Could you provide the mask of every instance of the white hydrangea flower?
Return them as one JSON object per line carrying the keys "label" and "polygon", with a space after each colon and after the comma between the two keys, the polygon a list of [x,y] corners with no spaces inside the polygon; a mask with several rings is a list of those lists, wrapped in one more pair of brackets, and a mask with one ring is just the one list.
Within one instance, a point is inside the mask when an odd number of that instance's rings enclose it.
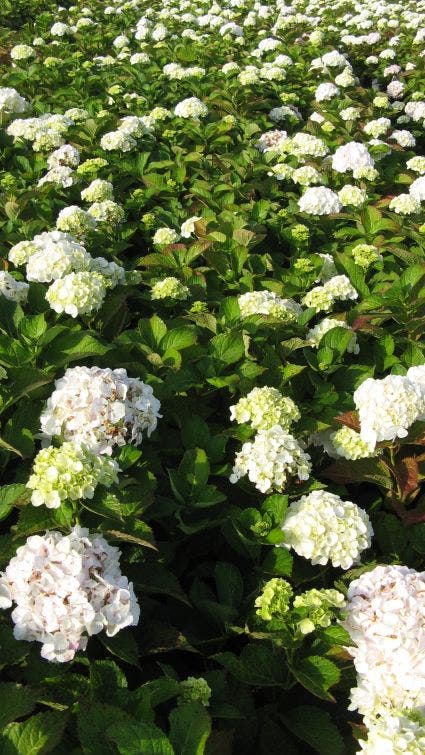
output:
{"label": "white hydrangea flower", "polygon": [[46,293],[46,299],[55,312],[68,314],[75,318],[79,315],[88,314],[98,310],[102,305],[106,294],[107,288],[106,282],[103,276],[96,272],[83,271],[83,272],[70,273],[61,278],[54,281],[49,287]]}
{"label": "white hydrangea flower", "polygon": [[406,708],[423,707],[425,703],[425,664],[423,651],[425,640],[425,572],[418,572],[405,566],[385,565],[364,573],[350,584],[348,591],[347,614],[343,624],[354,644],[347,649],[353,658],[358,676],[358,687],[353,690],[351,709],[357,708],[367,722],[387,709],[398,711]]}
{"label": "white hydrangea flower", "polygon": [[[117,132],[111,132],[116,133],[121,132],[135,139],[151,133],[151,129],[147,125],[144,117],[130,115],[122,118]],[[128,151],[127,149],[119,148],[123,151]]]}
{"label": "white hydrangea flower", "polygon": [[95,258],[90,258],[89,270],[98,273],[105,279],[105,285],[109,288],[113,288],[118,285],[122,285],[126,283],[125,269],[113,261],[109,261],[102,257]]}
{"label": "white hydrangea flower", "polygon": [[425,174],[425,157],[421,156],[415,156],[407,161],[406,166],[408,169],[423,175]]}
{"label": "white hydrangea flower", "polygon": [[152,286],[151,295],[151,300],[157,300],[167,298],[178,300],[183,300],[188,298],[190,292],[188,287],[184,285],[174,276],[169,276],[157,282]]}
{"label": "white hydrangea flower", "polygon": [[370,121],[364,125],[364,131],[367,135],[371,136],[376,139],[386,134],[391,127],[391,123],[390,119],[383,117]]}
{"label": "white hydrangea flower", "polygon": [[269,429],[258,432],[253,441],[244,443],[240,452],[236,454],[235,461],[230,479],[230,483],[235,483],[242,477],[246,475],[260,492],[265,493],[275,490],[282,491],[287,483],[288,477],[296,476],[301,480],[308,480],[311,470],[310,456],[305,453],[297,440],[277,424]]}
{"label": "white hydrangea flower", "polygon": [[420,176],[419,178],[415,179],[412,183],[409,188],[409,193],[412,197],[420,202],[425,201],[425,176]]}
{"label": "white hydrangea flower", "polygon": [[410,194],[403,193],[397,196],[392,199],[389,205],[389,209],[393,211],[398,214],[407,215],[416,214],[420,212],[421,208],[421,204],[419,200],[415,197]]}
{"label": "white hydrangea flower", "polygon": [[26,276],[29,281],[50,282],[58,279],[69,273],[83,271],[89,269],[91,258],[86,249],[69,234],[58,231],[52,231],[36,235],[31,243],[35,249],[28,259],[26,269]]}
{"label": "white hydrangea flower", "polygon": [[316,490],[291,503],[286,513],[282,528],[285,535],[285,546],[294,549],[297,554],[311,561],[313,565],[325,565],[330,561],[334,567],[349,568],[360,560],[361,552],[370,547],[373,530],[367,513],[352,502],[342,500],[339,496],[324,490]]}
{"label": "white hydrangea flower", "polygon": [[72,27],[67,24],[60,22],[55,22],[49,31],[52,36],[57,36],[61,37],[68,34],[72,34]]}
{"label": "white hydrangea flower", "polygon": [[360,424],[360,437],[367,443],[374,445],[378,442],[407,436],[409,428],[418,417],[422,408],[422,400],[420,388],[413,383],[406,377],[398,375],[389,375],[382,380],[367,378],[356,390],[353,397],[356,408],[359,412]]}
{"label": "white hydrangea flower", "polygon": [[203,219],[199,216],[193,216],[188,219],[182,223],[180,231],[181,238],[188,238],[194,233],[195,229],[195,223]]}
{"label": "white hydrangea flower", "polygon": [[13,114],[20,114],[26,112],[30,107],[30,106],[26,99],[19,94],[16,89],[9,87],[0,87],[0,113]]}
{"label": "white hydrangea flower", "polygon": [[56,225],[57,229],[64,232],[68,232],[77,236],[82,236],[96,227],[96,221],[94,217],[84,210],[76,205],[72,205],[64,208],[60,211],[56,221]]}
{"label": "white hydrangea flower", "polygon": [[317,184],[322,181],[322,177],[318,171],[311,166],[303,166],[292,171],[291,179],[296,183],[303,186],[309,186],[312,184]]}
{"label": "white hydrangea flower", "polygon": [[323,215],[336,214],[340,212],[342,208],[342,204],[337,194],[327,187],[321,186],[317,187],[311,187],[307,189],[303,196],[299,199],[298,204],[300,211],[307,214],[318,215]]}
{"label": "white hydrangea flower", "polygon": [[299,132],[292,137],[288,138],[286,143],[285,150],[291,154],[300,157],[312,156],[313,157],[323,157],[327,155],[329,151],[329,149],[322,139],[319,138],[307,133]]}
{"label": "white hydrangea flower", "polygon": [[57,165],[52,168],[38,181],[37,186],[41,187],[47,183],[52,183],[66,188],[73,185],[74,181],[72,168],[60,165]]}
{"label": "white hydrangea flower", "polygon": [[369,726],[367,740],[359,740],[361,751],[367,755],[422,755],[425,751],[425,717],[418,711],[392,712],[383,711],[380,716],[373,720],[368,722]]}
{"label": "white hydrangea flower", "polygon": [[132,585],[121,572],[119,563],[120,551],[111,545],[99,534],[91,534],[85,529],[76,525],[67,536],[57,532],[48,532],[43,536],[36,535],[28,538],[25,545],[18,548],[15,556],[0,576],[0,608],[8,608],[16,604],[11,616],[14,623],[14,635],[17,640],[36,641],[42,643],[41,656],[49,661],[66,662],[72,660],[78,650],[85,650],[89,637],[104,630],[110,638],[126,627],[137,625],[141,613]]}
{"label": "white hydrangea flower", "polygon": [[321,83],[316,89],[315,94],[315,98],[317,102],[328,101],[340,94],[340,90],[335,84],[331,83]]}
{"label": "white hydrangea flower", "polygon": [[102,200],[104,201],[95,202],[88,208],[88,212],[97,222],[115,226],[120,223],[125,219],[125,213],[123,207],[114,201],[109,199]]}
{"label": "white hydrangea flower", "polygon": [[8,258],[15,266],[20,266],[27,263],[31,255],[37,251],[37,247],[33,241],[23,240],[12,246],[9,251]]}
{"label": "white hydrangea flower", "polygon": [[179,102],[174,109],[174,114],[179,117],[199,119],[201,117],[205,117],[208,113],[208,108],[202,101],[195,97],[190,97]]}
{"label": "white hydrangea flower", "polygon": [[367,443],[363,440],[358,432],[346,426],[344,426],[337,431],[330,433],[330,441],[338,456],[352,460],[369,457],[374,455],[374,444]]}
{"label": "white hydrangea flower", "polygon": [[391,133],[390,139],[394,139],[401,146],[407,148],[414,147],[416,144],[416,140],[414,136],[410,132],[406,130],[396,130]]}
{"label": "white hydrangea flower", "polygon": [[80,159],[80,153],[76,148],[69,144],[64,144],[49,155],[47,162],[49,168],[53,168],[59,165],[75,168],[79,165]]}
{"label": "white hydrangea flower", "polygon": [[[345,321],[331,318],[325,318],[308,331],[306,335],[306,339],[311,347],[318,348],[321,340],[326,333],[337,327],[341,327],[350,330],[350,326]],[[347,347],[347,353],[359,354],[359,347],[356,335],[353,331],[351,339]]]}
{"label": "white hydrangea flower", "polygon": [[348,185],[343,186],[338,192],[338,196],[343,206],[350,206],[358,207],[364,204],[367,199],[367,194],[366,190],[360,188],[354,185]]}
{"label": "white hydrangea flower", "polygon": [[107,200],[113,200],[113,186],[111,182],[97,178],[92,181],[86,189],[81,192],[81,198],[86,201],[91,203],[100,202]]}
{"label": "white hydrangea flower", "polygon": [[263,133],[256,144],[256,148],[260,150],[260,152],[264,153],[275,150],[276,152],[284,144],[287,139],[287,132],[283,130],[272,130]]}
{"label": "white hydrangea flower", "polygon": [[292,299],[283,299],[273,292],[263,291],[248,292],[238,297],[238,302],[242,318],[257,314],[262,315],[267,315],[282,321],[287,322],[295,321],[302,313],[302,307]]}
{"label": "white hydrangea flower", "polygon": [[174,229],[164,227],[158,229],[155,233],[152,240],[154,244],[162,245],[175,243],[179,240],[180,236]]}
{"label": "white hydrangea flower", "polygon": [[358,299],[358,293],[351,284],[347,276],[343,275],[332,276],[323,286],[317,286],[310,290],[302,299],[302,304],[308,307],[315,307],[317,311],[322,311],[326,312],[331,310],[335,302],[339,300],[342,301]]}
{"label": "white hydrangea flower", "polygon": [[7,299],[21,304],[26,302],[28,295],[29,285],[24,282],[17,281],[6,271],[0,271],[0,294],[4,296]]}
{"label": "white hydrangea flower", "polygon": [[123,152],[129,152],[137,146],[136,140],[128,133],[121,129],[116,131],[107,133],[102,136],[100,143],[101,148],[106,151],[112,151],[117,150]]}
{"label": "white hydrangea flower", "polygon": [[31,46],[24,44],[19,44],[15,46],[10,50],[10,56],[14,61],[27,60],[35,56],[35,50]]}
{"label": "white hydrangea flower", "polygon": [[357,142],[352,141],[348,143],[344,144],[337,148],[332,158],[332,168],[339,173],[343,173],[354,170],[361,167],[374,167],[374,161],[365,145]]}
{"label": "white hydrangea flower", "polygon": [[117,462],[107,457],[94,454],[83,446],[78,447],[73,442],[65,442],[58,448],[52,446],[42,449],[35,458],[31,475],[26,485],[32,491],[31,502],[34,506],[44,505],[48,508],[57,508],[66,500],[92,499],[96,488],[99,484],[109,488],[112,484],[117,483],[120,469]]}
{"label": "white hydrangea flower", "polygon": [[55,390],[47,402],[46,407],[41,416],[41,430],[45,438],[59,437],[63,441],[71,441],[78,445],[84,445],[95,453],[111,455],[113,447],[131,443],[140,445],[145,431],[148,437],[156,429],[160,407],[160,403],[153,394],[152,388],[138,379],[128,377],[125,369],[115,369],[92,367],[67,368],[63,378],[55,381]]}
{"label": "white hydrangea flower", "polygon": [[263,387],[257,387],[250,391],[247,396],[240,398],[236,405],[230,406],[230,419],[237,422],[239,424],[249,422],[252,428],[256,430],[265,430],[277,425],[288,431],[292,423],[298,420],[301,416],[298,408],[292,399],[282,395],[278,389],[271,387],[265,386]]}

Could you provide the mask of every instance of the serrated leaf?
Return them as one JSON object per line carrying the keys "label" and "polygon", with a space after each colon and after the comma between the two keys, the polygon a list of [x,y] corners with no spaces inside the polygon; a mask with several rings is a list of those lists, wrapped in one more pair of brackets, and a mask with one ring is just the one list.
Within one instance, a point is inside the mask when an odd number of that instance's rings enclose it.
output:
{"label": "serrated leaf", "polygon": [[325,711],[313,706],[307,705],[302,705],[287,712],[287,714],[280,714],[280,717],[290,731],[302,741],[309,745],[313,750],[321,755],[341,755],[344,751],[344,742],[338,729],[332,721],[331,716]]}
{"label": "serrated leaf", "polygon": [[296,667],[292,667],[292,671],[297,680],[308,690],[314,695],[325,700],[334,700],[333,696],[328,692],[329,688],[337,683],[340,678],[340,672],[337,666],[333,662],[326,658],[313,655],[301,660]]}
{"label": "serrated leaf", "polygon": [[169,738],[177,755],[203,755],[208,737],[211,731],[211,719],[204,707],[199,703],[192,702],[181,704],[170,713],[170,729]]}
{"label": "serrated leaf", "polygon": [[[51,712],[37,714],[22,723],[12,723],[7,726],[3,733],[5,737],[11,745],[10,753],[16,753],[16,755],[36,755],[51,752],[60,741],[67,719],[63,713]],[[8,755],[10,751],[6,751]]]}
{"label": "serrated leaf", "polygon": [[108,728],[106,733],[107,737],[116,743],[120,755],[161,755],[174,755],[174,750],[167,736],[156,726],[152,723],[147,723],[142,721],[115,724]]}

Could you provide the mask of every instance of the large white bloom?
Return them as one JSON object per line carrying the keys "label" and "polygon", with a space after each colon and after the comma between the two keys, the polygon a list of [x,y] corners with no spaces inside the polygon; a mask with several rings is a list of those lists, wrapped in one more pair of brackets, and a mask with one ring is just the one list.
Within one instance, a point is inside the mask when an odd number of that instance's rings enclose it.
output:
{"label": "large white bloom", "polygon": [[25,545],[19,547],[16,554],[0,577],[0,608],[8,608],[16,604],[12,613],[15,639],[41,642],[41,656],[49,661],[64,662],[72,660],[76,652],[86,648],[88,637],[105,630],[108,637],[116,635],[121,629],[138,623],[140,610],[132,585],[121,572],[119,563],[120,551],[109,545],[101,535],[95,534],[91,535],[87,529],[76,526],[65,536],[58,532],[48,532],[43,536],[30,536]]}
{"label": "large white bloom", "polygon": [[334,567],[349,568],[360,559],[360,553],[370,546],[373,532],[369,518],[366,512],[350,501],[343,501],[339,496],[324,490],[315,490],[290,504],[282,526],[285,537],[285,545],[294,549],[297,553],[315,564],[324,565],[330,561]]}
{"label": "large white bloom", "polygon": [[273,292],[266,291],[260,291],[248,292],[238,297],[238,302],[241,314],[243,318],[256,314],[267,315],[282,321],[294,321],[302,314],[302,307],[292,299],[283,299]]}
{"label": "large white bloom", "polygon": [[368,719],[374,717],[384,709],[401,709],[425,706],[425,572],[418,572],[405,566],[385,565],[364,573],[350,584],[348,594],[347,615],[343,623],[354,644],[347,649],[353,657],[358,677],[358,688],[352,691],[352,706]]}
{"label": "large white bloom", "polygon": [[374,446],[377,442],[407,437],[409,427],[418,417],[423,407],[423,402],[420,389],[407,378],[399,375],[389,375],[381,380],[369,378],[364,381],[354,393],[354,402],[359,413],[361,438],[366,442]]}
{"label": "large white bloom", "polygon": [[140,446],[144,432],[149,437],[156,427],[159,415],[160,403],[153,394],[152,388],[137,378],[128,377],[125,369],[114,369],[82,366],[67,369],[63,378],[55,381],[55,389],[41,416],[41,428],[44,436],[48,439],[57,436],[64,440],[72,441],[77,445],[84,445],[94,452],[111,454],[115,445],[121,446],[130,442]]}
{"label": "large white bloom", "polygon": [[337,194],[327,187],[321,186],[317,187],[309,187],[299,200],[298,204],[300,211],[307,214],[318,215],[326,215],[339,213],[342,208],[342,204]]}
{"label": "large white bloom", "polygon": [[374,161],[369,153],[367,148],[364,144],[358,143],[353,141],[338,147],[332,158],[332,168],[338,172],[343,173],[363,167],[374,167]]}
{"label": "large white bloom", "polygon": [[234,483],[247,474],[249,479],[262,494],[273,490],[282,491],[286,484],[288,477],[295,476],[302,480],[308,479],[311,469],[310,457],[303,450],[297,440],[277,424],[269,429],[260,431],[255,437],[253,441],[244,443],[240,452],[236,454],[234,466],[230,478],[230,482]]}

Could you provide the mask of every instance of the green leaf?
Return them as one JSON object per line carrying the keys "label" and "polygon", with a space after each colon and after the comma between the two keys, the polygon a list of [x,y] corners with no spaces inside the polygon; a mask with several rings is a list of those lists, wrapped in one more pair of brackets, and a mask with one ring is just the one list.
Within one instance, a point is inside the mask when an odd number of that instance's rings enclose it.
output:
{"label": "green leaf", "polygon": [[292,570],[293,558],[289,550],[283,547],[276,547],[268,552],[262,564],[261,569],[264,573],[273,575],[284,576],[291,576]]}
{"label": "green leaf", "polygon": [[139,650],[135,639],[130,630],[121,630],[119,633],[112,637],[108,637],[105,635],[99,635],[99,639],[106,649],[121,660],[133,666],[139,667]]}
{"label": "green leaf", "polygon": [[59,336],[52,341],[43,353],[43,358],[49,363],[54,364],[59,367],[64,364],[92,356],[103,356],[113,345],[105,345],[89,332],[80,331],[78,332],[70,332]]}
{"label": "green leaf", "polygon": [[168,331],[161,340],[160,347],[163,353],[168,350],[173,349],[178,351],[189,347],[196,343],[196,329],[192,326],[185,326]]}
{"label": "green leaf", "polygon": [[406,546],[406,531],[404,526],[400,520],[394,515],[387,513],[382,513],[373,523],[373,528],[376,539],[380,548],[384,554],[394,557],[398,557],[402,553]]}
{"label": "green leaf", "polygon": [[77,715],[77,730],[82,750],[85,755],[116,755],[116,747],[111,741],[107,739],[107,731],[109,727],[123,722],[127,725],[132,721],[131,717],[121,709],[104,703],[94,702],[90,704],[83,702]]}
{"label": "green leaf", "polygon": [[221,603],[233,607],[239,607],[243,596],[243,581],[242,576],[238,568],[232,564],[225,562],[218,562],[215,566],[214,572],[218,596]]}
{"label": "green leaf", "polygon": [[8,724],[32,712],[36,704],[38,694],[29,688],[10,682],[0,683],[0,697],[1,701],[0,714],[0,729],[2,729]]}
{"label": "green leaf", "polygon": [[231,364],[236,362],[243,357],[245,350],[243,339],[241,334],[236,332],[230,332],[225,334],[221,334],[211,339],[212,356],[226,364]]}
{"label": "green leaf", "polygon": [[201,488],[205,486],[208,480],[210,472],[210,466],[205,452],[202,448],[197,448],[186,451],[179,466],[178,472],[182,479],[186,482],[190,489],[191,494],[195,493],[195,488]]}
{"label": "green leaf", "polygon": [[206,743],[211,731],[211,721],[210,717],[203,706],[199,703],[195,702],[181,704],[170,713],[170,730],[169,737],[177,755],[203,755]]}
{"label": "green leaf", "polygon": [[72,526],[73,514],[71,509],[63,505],[57,509],[47,509],[44,507],[34,507],[28,504],[20,513],[17,524],[15,537],[27,536],[51,529],[63,529],[67,530]]}
{"label": "green leaf", "polygon": [[6,749],[7,755],[33,755],[44,754],[52,751],[60,742],[64,728],[66,724],[66,717],[63,713],[53,712],[39,713],[22,723],[12,723],[7,726],[3,733],[5,737],[11,745],[10,750]]}
{"label": "green leaf", "polygon": [[413,526],[409,529],[409,539],[413,549],[421,554],[425,554],[425,523],[421,523]]}
{"label": "green leaf", "polygon": [[117,723],[108,728],[106,733],[108,738],[112,739],[116,743],[118,750],[121,755],[161,755],[174,755],[174,750],[167,736],[156,726],[152,723],[147,723],[143,721],[136,722]]}
{"label": "green leaf", "polygon": [[244,647],[239,658],[230,652],[219,653],[212,656],[214,660],[221,664],[234,676],[240,681],[246,684],[256,686],[269,687],[280,686],[285,688],[287,684],[285,662],[284,658],[281,652],[270,644],[262,643],[263,644],[251,643]]}
{"label": "green leaf", "polygon": [[289,711],[287,715],[281,714],[280,717],[290,731],[296,736],[308,745],[320,755],[341,755],[344,751],[344,742],[338,729],[333,722],[329,713],[313,706],[307,705],[303,705]]}
{"label": "green leaf", "polygon": [[24,501],[29,499],[29,491],[25,484],[17,483],[0,487],[0,520],[6,518],[12,509],[14,504]]}
{"label": "green leaf", "polygon": [[325,700],[334,700],[333,696],[327,690],[339,681],[340,677],[340,672],[337,666],[333,662],[326,658],[313,655],[306,658],[302,659],[298,665],[292,668],[292,671],[297,680],[314,695]]}

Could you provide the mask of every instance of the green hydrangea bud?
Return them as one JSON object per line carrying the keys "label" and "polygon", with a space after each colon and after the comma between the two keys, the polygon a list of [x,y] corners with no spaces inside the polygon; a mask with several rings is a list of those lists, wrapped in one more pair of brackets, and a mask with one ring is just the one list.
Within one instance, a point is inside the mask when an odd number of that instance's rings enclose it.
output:
{"label": "green hydrangea bud", "polygon": [[256,598],[255,602],[256,612],[263,620],[268,621],[274,618],[281,618],[289,612],[289,602],[292,596],[293,592],[291,585],[286,580],[279,578],[271,578],[265,585],[261,594]]}
{"label": "green hydrangea bud", "polygon": [[200,301],[198,300],[193,303],[189,311],[193,314],[197,314],[202,313],[208,311],[208,307],[206,302]]}
{"label": "green hydrangea bud", "polygon": [[377,247],[373,245],[367,244],[357,244],[352,250],[352,255],[354,260],[356,264],[365,269],[376,262],[382,260],[382,255],[378,251]]}
{"label": "green hydrangea bud", "polygon": [[211,694],[211,689],[206,680],[202,677],[197,678],[195,677],[189,677],[180,683],[180,698],[181,702],[200,702],[203,706],[208,707]]}
{"label": "green hydrangea bud", "polygon": [[303,242],[308,241],[309,237],[309,231],[308,227],[303,224],[297,224],[291,228],[290,234],[294,241]]}
{"label": "green hydrangea bud", "polygon": [[325,628],[329,626],[332,620],[345,605],[345,599],[343,594],[334,589],[317,589],[313,588],[295,597],[293,604],[294,612],[299,618],[298,623],[298,629],[303,634],[309,634],[317,627]]}

